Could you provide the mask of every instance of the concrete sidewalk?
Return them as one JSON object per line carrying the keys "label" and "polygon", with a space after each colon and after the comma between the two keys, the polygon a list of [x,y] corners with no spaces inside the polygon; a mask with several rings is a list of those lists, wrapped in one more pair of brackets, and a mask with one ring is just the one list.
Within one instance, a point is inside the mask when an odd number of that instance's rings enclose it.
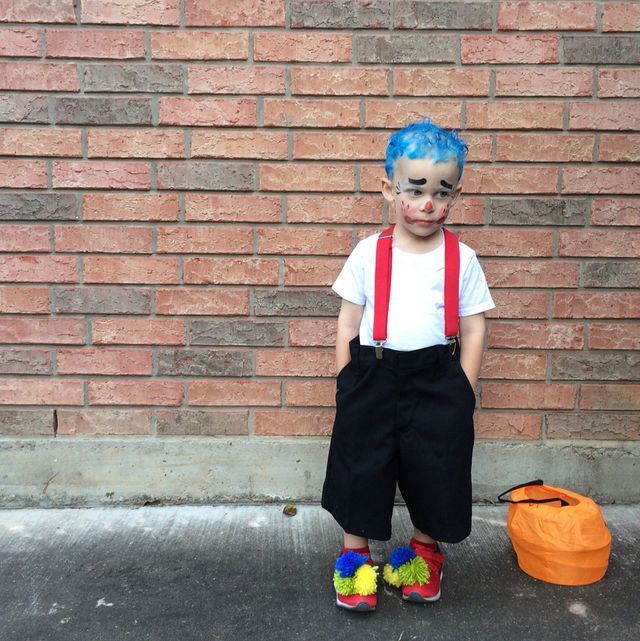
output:
{"label": "concrete sidewalk", "polygon": [[[316,505],[299,505],[296,517],[282,515],[282,505],[250,506],[227,505],[211,507],[173,507],[0,510],[0,641],[117,641],[121,640],[178,641],[363,640],[547,641],[620,641],[640,638],[640,550],[640,506],[607,506],[603,511],[613,538],[609,570],[603,581],[585,587],[563,587],[536,581],[519,571],[505,529],[506,507],[474,507],[474,532],[464,543],[443,546],[447,557],[441,602],[424,606],[402,602],[396,590],[381,586],[378,610],[371,614],[349,613],[335,607],[331,582],[332,566],[341,539],[333,519]],[[392,548],[407,541],[411,527],[405,507],[395,508],[393,540],[372,545],[374,561],[383,564]]]}

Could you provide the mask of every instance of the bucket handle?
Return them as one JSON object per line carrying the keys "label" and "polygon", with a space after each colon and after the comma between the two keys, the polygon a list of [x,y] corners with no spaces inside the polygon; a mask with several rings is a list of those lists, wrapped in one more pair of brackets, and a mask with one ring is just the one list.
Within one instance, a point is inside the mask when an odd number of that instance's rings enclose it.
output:
{"label": "bucket handle", "polygon": [[509,503],[513,504],[524,503],[547,503],[560,501],[562,507],[569,506],[569,503],[565,500],[561,498],[530,499],[514,500],[503,498],[506,494],[509,494],[515,490],[525,487],[543,485],[543,481],[541,479],[538,479],[517,485],[505,491],[498,496],[498,501],[502,503]]}

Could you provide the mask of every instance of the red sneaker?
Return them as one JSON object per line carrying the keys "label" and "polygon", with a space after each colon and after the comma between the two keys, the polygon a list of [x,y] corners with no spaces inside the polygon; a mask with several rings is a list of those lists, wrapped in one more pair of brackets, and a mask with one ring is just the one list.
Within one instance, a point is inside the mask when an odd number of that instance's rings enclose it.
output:
{"label": "red sneaker", "polygon": [[377,567],[373,565],[368,547],[355,550],[348,550],[344,548],[335,565],[333,580],[336,593],[336,605],[345,609],[364,612],[375,611],[377,604]]}
{"label": "red sneaker", "polygon": [[391,555],[389,563],[384,568],[384,578],[389,584],[402,588],[402,599],[414,602],[424,603],[437,601],[441,595],[442,567],[444,563],[444,557],[439,551],[437,544],[426,544],[412,538],[409,546],[398,547]]}

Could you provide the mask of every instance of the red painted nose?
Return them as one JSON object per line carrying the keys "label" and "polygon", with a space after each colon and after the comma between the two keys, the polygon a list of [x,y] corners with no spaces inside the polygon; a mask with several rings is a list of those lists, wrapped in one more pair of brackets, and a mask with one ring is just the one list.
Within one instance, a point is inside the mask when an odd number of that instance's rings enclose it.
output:
{"label": "red painted nose", "polygon": [[425,202],[425,203],[421,209],[425,210],[425,211],[429,212],[433,211],[433,203],[429,200]]}

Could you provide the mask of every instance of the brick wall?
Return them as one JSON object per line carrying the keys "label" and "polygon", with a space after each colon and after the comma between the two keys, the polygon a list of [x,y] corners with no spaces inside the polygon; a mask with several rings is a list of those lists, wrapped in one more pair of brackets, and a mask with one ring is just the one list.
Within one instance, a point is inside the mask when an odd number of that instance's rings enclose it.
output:
{"label": "brick wall", "polygon": [[356,241],[389,221],[378,190],[384,144],[389,131],[422,116],[463,131],[471,147],[462,201],[453,212],[453,227],[480,255],[498,307],[491,314],[476,425],[479,438],[544,444],[554,439],[625,442],[639,439],[640,297],[640,197],[640,4],[633,2],[453,2],[278,0],[85,0],[0,0],[0,313],[0,433],[11,438],[98,435],[327,436],[332,424],[335,317],[340,304],[328,288]]}

